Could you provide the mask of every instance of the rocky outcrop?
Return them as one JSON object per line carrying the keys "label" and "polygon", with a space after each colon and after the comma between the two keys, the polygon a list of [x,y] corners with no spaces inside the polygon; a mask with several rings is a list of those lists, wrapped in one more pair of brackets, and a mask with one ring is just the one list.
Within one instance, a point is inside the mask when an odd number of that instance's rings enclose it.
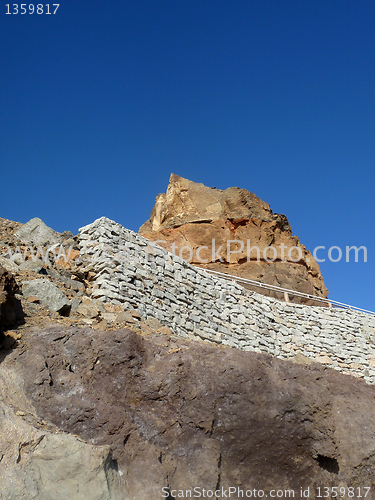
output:
{"label": "rocky outcrop", "polygon": [[2,267],[0,267],[0,333],[5,329],[15,326],[24,319],[20,301],[15,296],[18,291],[18,286],[13,275]]}
{"label": "rocky outcrop", "polygon": [[[166,194],[159,194],[149,220],[139,228],[139,233],[151,241],[158,241],[161,246],[179,255],[195,265],[273,285],[323,297],[328,295],[319,266],[309,251],[299,241],[298,237],[294,236],[286,216],[273,213],[269,205],[247,190],[234,187],[224,191],[204,186],[172,174]],[[263,292],[257,287],[256,292],[282,297],[272,292]],[[294,302],[306,302],[299,297],[291,298]]]}
{"label": "rocky outcrop", "polygon": [[[64,249],[74,247],[76,254],[61,265],[54,259],[21,258],[14,271],[20,290],[11,274],[1,270],[4,305],[12,298],[21,298],[27,324],[6,333],[16,340],[13,351],[0,351],[0,380],[0,500],[134,500],[190,498],[192,488],[209,491],[205,498],[225,498],[231,488],[271,495],[271,490],[293,490],[295,498],[301,498],[301,487],[310,499],[319,497],[317,488],[343,487],[347,499],[353,497],[349,488],[356,488],[357,497],[371,498],[365,488],[375,488],[374,386],[366,385],[375,382],[374,319],[361,313],[287,303],[259,295],[230,282],[211,276],[110,220],[102,218],[80,230],[79,238],[69,234],[62,235]],[[216,216],[237,215],[224,221],[232,224],[243,216],[242,204],[253,218],[238,227],[249,227],[256,220],[278,225],[280,232],[288,234],[287,222],[250,194],[239,195],[235,187],[228,203],[207,198],[206,220],[194,220],[193,210],[181,209],[192,227],[215,226]],[[0,241],[14,249],[17,224],[0,219],[4,232]],[[165,222],[169,231],[177,231],[182,218],[168,217]],[[120,323],[132,329],[116,329]],[[250,497],[239,493],[230,498]],[[339,370],[356,376],[343,375]]]}
{"label": "rocky outcrop", "polygon": [[[162,498],[162,489],[179,490],[202,488],[209,490],[226,490],[230,487],[252,490],[262,490],[269,496],[271,489],[294,489],[296,498],[300,498],[300,489],[310,488],[309,498],[316,498],[318,487],[360,488],[364,497],[366,487],[375,488],[375,453],[374,388],[360,381],[317,365],[303,366],[260,354],[242,352],[236,349],[222,348],[165,335],[144,337],[128,330],[104,332],[90,329],[53,327],[45,329],[28,330],[23,337],[23,347],[10,354],[0,367],[0,372],[10,366],[25,381],[24,390],[40,419],[97,446],[109,446],[112,451],[121,484],[122,498],[128,500]],[[46,441],[37,437],[18,447],[25,474],[31,467],[33,456]],[[7,465],[11,474],[18,470],[17,459]],[[51,460],[49,467],[54,471],[57,463]],[[76,469],[73,461],[70,467],[64,464],[68,471]],[[98,498],[87,495],[70,498]],[[167,498],[179,498],[175,492]],[[0,471],[5,469],[0,461]],[[8,496],[12,500],[20,497]]]}

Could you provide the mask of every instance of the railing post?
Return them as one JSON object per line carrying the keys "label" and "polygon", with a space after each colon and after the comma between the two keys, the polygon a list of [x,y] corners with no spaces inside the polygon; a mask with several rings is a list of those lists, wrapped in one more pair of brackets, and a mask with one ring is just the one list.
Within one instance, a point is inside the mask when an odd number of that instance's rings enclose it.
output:
{"label": "railing post", "polygon": [[287,292],[284,292],[284,300],[285,302],[289,302],[289,296]]}

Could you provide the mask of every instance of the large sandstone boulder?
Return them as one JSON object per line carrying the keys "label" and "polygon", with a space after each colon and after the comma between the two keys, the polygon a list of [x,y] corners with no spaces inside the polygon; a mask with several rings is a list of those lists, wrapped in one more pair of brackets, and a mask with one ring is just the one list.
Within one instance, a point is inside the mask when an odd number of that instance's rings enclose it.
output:
{"label": "large sandstone boulder", "polygon": [[[317,365],[304,366],[259,354],[218,347],[168,336],[143,336],[127,330],[101,332],[86,328],[51,327],[25,331],[22,351],[14,350],[0,366],[0,371],[11,368],[25,381],[24,390],[38,417],[50,427],[56,426],[100,447],[109,445],[121,479],[122,499],[143,500],[162,498],[162,488],[184,490],[196,487],[211,490],[233,487],[262,490],[269,496],[272,489],[295,490],[295,498],[301,498],[300,490],[310,488],[309,498],[317,498],[318,487],[360,488],[364,498],[367,488],[375,488],[375,421],[373,417],[375,410],[374,388],[357,379]],[[46,455],[49,440],[40,441],[40,433],[20,447],[20,459],[31,476],[43,457],[50,456],[49,467],[54,472],[67,446],[61,435],[62,453]],[[20,469],[17,460],[8,464],[8,474],[14,474]],[[65,479],[70,471],[69,464],[60,462]],[[92,450],[93,460],[101,454]],[[70,498],[98,498],[89,495]],[[0,460],[0,474],[5,465]],[[180,498],[177,493],[167,498]],[[71,467],[76,468],[73,455]]]}
{"label": "large sandstone boulder", "polygon": [[[166,194],[158,194],[150,219],[138,229],[140,234],[198,266],[313,295],[324,297],[328,295],[319,266],[311,254],[293,233],[285,215],[273,213],[269,205],[247,190],[234,187],[223,191],[195,183],[172,173]],[[290,296],[292,301],[309,303],[305,299]],[[263,292],[281,298],[282,294]],[[263,293],[258,286],[255,291]]]}

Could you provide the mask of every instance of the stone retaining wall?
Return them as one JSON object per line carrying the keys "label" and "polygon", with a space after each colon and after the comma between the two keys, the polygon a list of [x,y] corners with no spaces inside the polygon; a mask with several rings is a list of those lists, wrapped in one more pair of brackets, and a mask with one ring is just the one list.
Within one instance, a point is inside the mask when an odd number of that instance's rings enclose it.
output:
{"label": "stone retaining wall", "polygon": [[130,309],[136,308],[143,319],[155,316],[163,325],[171,327],[174,333],[183,337],[198,337],[206,341],[227,345],[244,350],[268,353],[279,358],[288,359],[295,358],[302,362],[318,361],[337,370],[363,378],[369,383],[375,383],[375,317],[359,312],[286,303],[247,290],[235,282],[229,282],[198,269],[139,235],[106,218],[102,217],[91,224],[80,229],[80,258],[89,273],[93,285],[91,297],[105,302],[120,303]]}

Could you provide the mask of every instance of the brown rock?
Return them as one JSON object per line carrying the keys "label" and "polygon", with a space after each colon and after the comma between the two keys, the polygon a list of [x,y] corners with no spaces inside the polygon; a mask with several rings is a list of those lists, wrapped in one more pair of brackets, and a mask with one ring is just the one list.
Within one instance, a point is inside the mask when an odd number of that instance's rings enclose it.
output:
{"label": "brown rock", "polygon": [[122,311],[117,315],[116,320],[117,323],[122,323],[126,322],[135,323],[136,321],[130,313],[129,311]]}
{"label": "brown rock", "polygon": [[38,297],[34,296],[30,296],[27,298],[27,302],[34,303],[40,303],[40,299]]}
{"label": "brown rock", "polygon": [[168,335],[169,336],[173,334],[173,332],[171,328],[164,326],[157,330],[157,333],[159,333],[164,335]]}
{"label": "brown rock", "polygon": [[78,258],[80,253],[79,251],[71,248],[68,248],[64,253],[56,262],[56,266],[58,267],[62,267],[66,269],[71,269],[75,262]]}
{"label": "brown rock", "polygon": [[76,313],[88,319],[96,318],[99,315],[100,311],[97,305],[90,299],[86,297],[82,297],[82,303],[80,304],[76,310]]}
{"label": "brown rock", "polygon": [[137,310],[133,310],[135,309],[127,311],[130,313],[132,317],[138,320],[141,320],[141,317]]}
{"label": "brown rock", "polygon": [[346,376],[318,364],[304,366],[263,355],[162,336],[144,338],[128,330],[102,332],[86,328],[71,328],[54,327],[25,331],[23,352],[13,351],[5,360],[25,378],[25,388],[40,418],[97,445],[110,445],[123,481],[123,498],[142,500],[161,497],[161,488],[182,489],[197,487],[209,489],[236,487],[263,489],[268,497],[271,489],[293,489],[299,499],[300,488],[311,488],[310,498],[314,498],[317,486],[375,487],[375,421],[373,417],[375,410],[374,388],[353,377]]}
{"label": "brown rock", "polygon": [[[152,241],[158,241],[160,245],[195,265],[249,279],[323,297],[328,295],[319,266],[309,251],[299,241],[298,237],[293,235],[288,221],[285,215],[273,213],[269,205],[247,190],[234,187],[224,191],[204,186],[172,174],[166,194],[159,194],[149,220],[140,227],[139,233]],[[254,291],[282,298],[283,294],[263,290],[255,286]],[[307,299],[290,296],[289,299],[294,302],[311,303]]]}

